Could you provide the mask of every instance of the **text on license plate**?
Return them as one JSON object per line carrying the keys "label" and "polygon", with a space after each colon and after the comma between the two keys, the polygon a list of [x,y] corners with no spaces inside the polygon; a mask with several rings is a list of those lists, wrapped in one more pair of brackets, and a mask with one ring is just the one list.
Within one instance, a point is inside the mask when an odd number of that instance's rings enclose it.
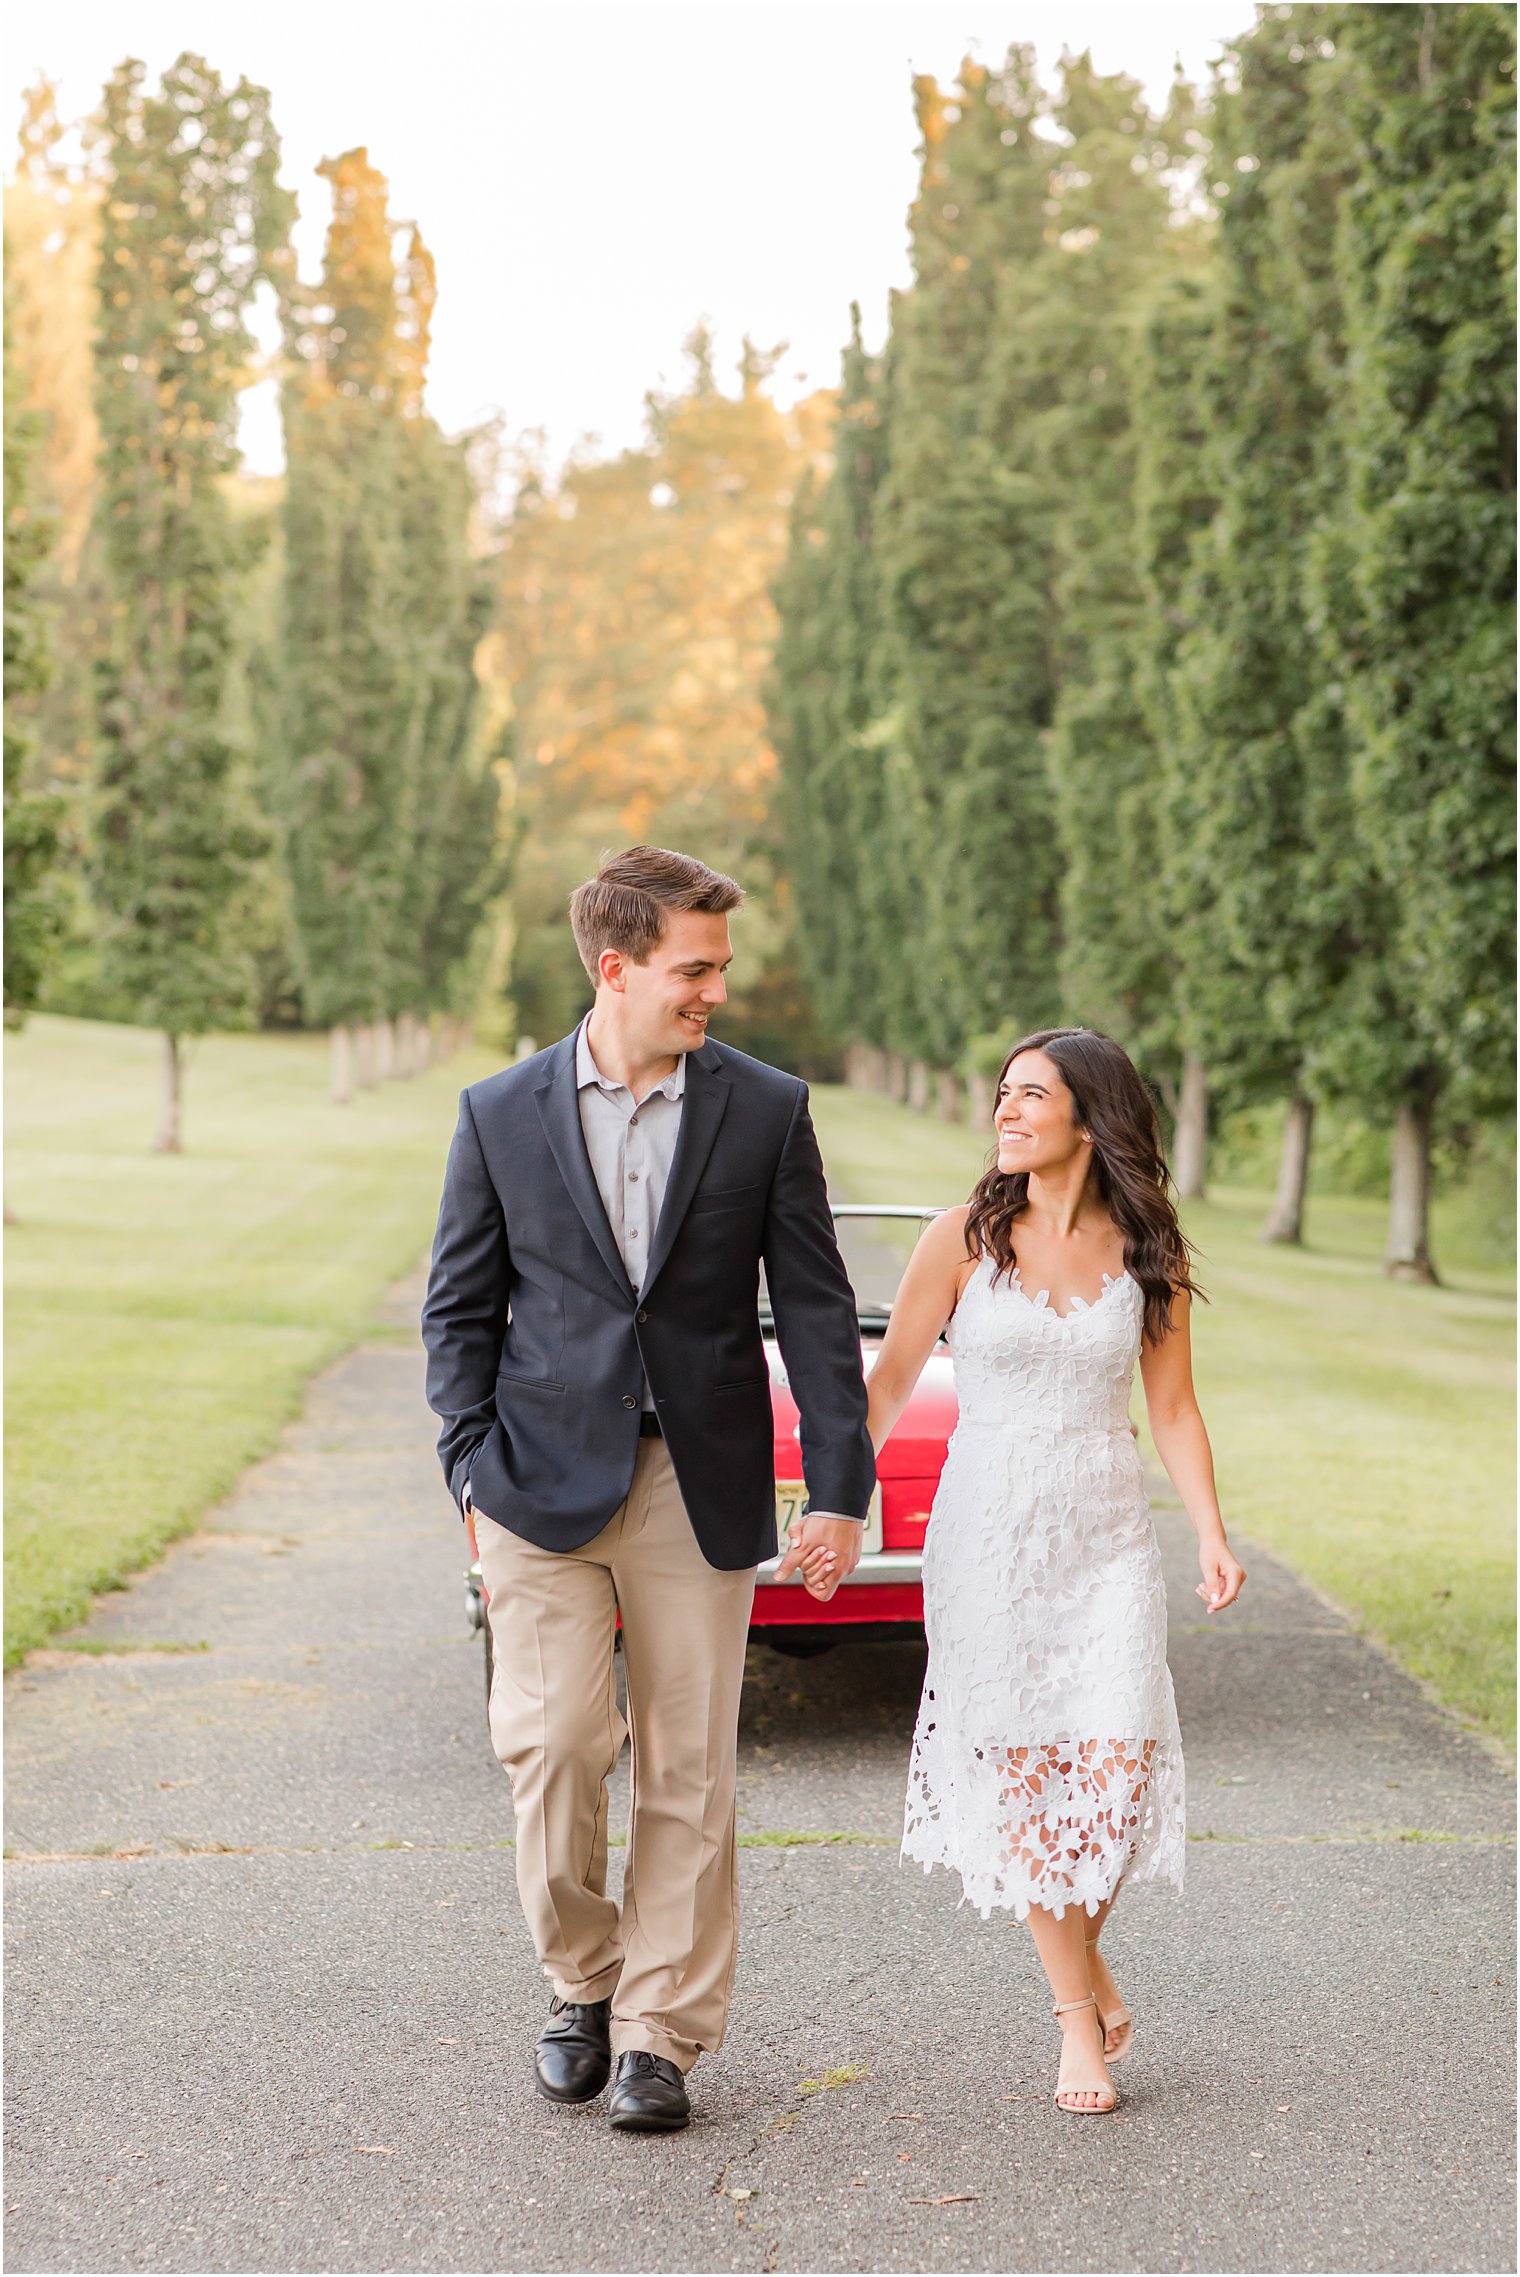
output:
{"label": "text on license plate", "polygon": [[[807,1488],[802,1481],[776,1483],[776,1519],[781,1551],[785,1549],[791,1525],[802,1516],[807,1499]],[[881,1489],[879,1483],[873,1490],[865,1521],[862,1544],[862,1554],[880,1551],[883,1546]]]}

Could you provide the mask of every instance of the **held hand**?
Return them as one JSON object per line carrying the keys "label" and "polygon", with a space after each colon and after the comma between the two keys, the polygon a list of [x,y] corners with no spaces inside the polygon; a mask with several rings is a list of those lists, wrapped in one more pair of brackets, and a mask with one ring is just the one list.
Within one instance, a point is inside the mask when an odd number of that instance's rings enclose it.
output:
{"label": "held hand", "polygon": [[1200,1550],[1200,1567],[1203,1577],[1195,1592],[1203,1599],[1210,1614],[1226,1608],[1236,1600],[1248,1576],[1225,1544],[1203,1546]]}
{"label": "held hand", "polygon": [[831,1553],[819,1549],[804,1553],[799,1544],[790,1544],[776,1572],[776,1581],[785,1580],[798,1571],[809,1594],[826,1603],[837,1585],[834,1575],[834,1561]]}
{"label": "held hand", "polygon": [[805,1554],[802,1567],[803,1582],[809,1593],[821,1602],[827,1602],[833,1595],[838,1583],[833,1553],[822,1549],[815,1549]]}
{"label": "held hand", "polygon": [[808,1592],[821,1602],[827,1602],[837,1586],[837,1561],[833,1551],[819,1544],[809,1545],[804,1534],[803,1524],[792,1529],[786,1550],[777,1568],[776,1581],[783,1581],[798,1571]]}
{"label": "held hand", "polygon": [[800,1569],[805,1587],[819,1602],[827,1602],[859,1560],[863,1528],[860,1522],[809,1515],[792,1527],[786,1551],[777,1569],[777,1580],[784,1580]]}

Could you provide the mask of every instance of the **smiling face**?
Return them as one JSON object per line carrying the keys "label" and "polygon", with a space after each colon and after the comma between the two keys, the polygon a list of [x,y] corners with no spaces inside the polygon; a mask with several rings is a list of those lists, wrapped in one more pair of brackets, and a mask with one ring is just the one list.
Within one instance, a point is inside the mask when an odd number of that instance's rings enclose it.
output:
{"label": "smiling face", "polygon": [[994,1119],[998,1137],[998,1168],[1004,1175],[1022,1171],[1048,1173],[1091,1155],[1091,1143],[1075,1117],[1073,1096],[1054,1060],[1036,1048],[1017,1054],[1002,1077]]}
{"label": "smiling face", "polygon": [[699,1049],[705,1041],[709,1015],[726,1001],[725,972],[733,957],[726,915],[668,910],[663,935],[645,962],[636,963],[614,950],[604,950],[599,961],[600,987],[617,1000],[616,1017],[627,1047],[649,1060]]}

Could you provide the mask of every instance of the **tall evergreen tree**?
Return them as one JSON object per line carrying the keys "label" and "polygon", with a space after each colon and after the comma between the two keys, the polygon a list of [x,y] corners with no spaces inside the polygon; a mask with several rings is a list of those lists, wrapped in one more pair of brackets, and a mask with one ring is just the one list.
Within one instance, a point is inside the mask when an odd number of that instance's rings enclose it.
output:
{"label": "tall evergreen tree", "polygon": [[129,61],[112,76],[103,102],[109,190],[102,221],[102,291],[96,350],[97,406],[102,440],[99,525],[113,602],[109,652],[102,668],[101,741],[94,820],[96,900],[105,913],[108,969],[143,1021],[165,1033],[165,1084],[157,1148],[180,1148],[180,1039],[246,1016],[251,977],[231,923],[239,889],[263,841],[255,816],[243,806],[222,714],[233,649],[235,596],[246,562],[222,483],[236,463],[237,388],[254,352],[246,320],[252,295],[285,244],[292,206],[276,182],[278,152],[265,91],[242,81],[230,88],[200,59],[187,53],[166,74],[158,95],[145,93],[143,66]]}
{"label": "tall evergreen tree", "polygon": [[[309,1018],[332,1029],[334,1098],[351,1096],[353,1032],[440,1006],[443,981],[478,919],[484,893],[494,886],[495,784],[476,745],[479,712],[472,657],[483,627],[481,582],[470,544],[471,489],[463,451],[442,440],[422,404],[434,287],[431,261],[415,229],[399,234],[389,219],[386,182],[359,148],[321,167],[334,192],[320,288],[287,290],[284,709],[275,783]],[[483,839],[469,862],[466,841],[478,829]]]}
{"label": "tall evergreen tree", "polygon": [[[1211,321],[1208,283],[1186,272],[1167,279],[1145,310],[1132,361],[1133,499],[1115,501],[1114,516],[1130,528],[1135,589],[1129,625],[1117,609],[1097,674],[1112,694],[1122,736],[1111,732],[1105,707],[1089,703],[1082,678],[1068,679],[1053,757],[1067,866],[1063,882],[1063,974],[1070,1008],[1121,1039],[1163,1094],[1179,1125],[1187,1069],[1202,1066],[1183,1002],[1179,897],[1171,854],[1173,778],[1169,761],[1177,743],[1171,676],[1186,622],[1181,605],[1193,546],[1215,510],[1204,441],[1198,372]],[[1091,828],[1095,812],[1105,817],[1102,831]]]}
{"label": "tall evergreen tree", "polygon": [[838,958],[851,929],[850,897],[838,892],[835,868],[848,824],[848,806],[842,815],[835,783],[837,691],[827,617],[829,582],[819,504],[828,489],[807,469],[798,490],[789,522],[788,552],[776,584],[777,640],[765,693],[769,731],[779,760],[778,809],[784,831],[790,888],[798,921],[801,967],[822,1021],[833,1030],[846,1006]]}
{"label": "tall evergreen tree", "polygon": [[889,827],[882,740],[867,733],[874,713],[881,612],[874,525],[886,454],[882,372],[862,344],[857,306],[842,371],[831,475],[821,488],[810,475],[798,492],[787,562],[777,588],[779,630],[767,706],[780,762],[788,879],[795,900],[801,960],[824,1024],[835,1036],[886,1046],[894,1026],[880,954],[878,895],[890,878]]}
{"label": "tall evergreen tree", "polygon": [[1166,734],[1150,713],[1159,654],[1175,643],[1175,583],[1203,509],[1194,360],[1200,335],[1197,278],[1206,248],[1198,225],[1176,226],[1170,208],[1170,179],[1197,141],[1191,92],[1179,84],[1165,120],[1152,117],[1133,79],[1096,73],[1087,56],[1067,60],[1057,120],[1067,140],[1052,173],[1051,289],[1039,298],[1038,339],[1020,338],[1019,364],[1049,372],[1048,403],[1035,422],[1038,449],[1055,476],[1053,602],[1057,696],[1049,744],[1061,854],[1061,978],[1066,1012],[1120,1036],[1168,1099],[1178,1125],[1174,1164],[1184,1192],[1202,1187],[1201,1063],[1181,1012],[1176,914],[1171,904],[1164,789]]}
{"label": "tall evergreen tree", "polygon": [[83,156],[58,114],[54,86],[40,78],[25,95],[18,162],[5,187],[5,281],[12,365],[7,397],[41,414],[41,439],[28,479],[31,508],[56,516],[56,539],[31,586],[49,622],[50,678],[36,705],[37,742],[46,751],[49,777],[62,798],[66,836],[61,855],[72,877],[78,870],[77,829],[69,829],[67,809],[81,805],[95,757],[94,668],[106,606],[98,544],[89,542],[98,482],[99,430],[95,406],[94,341],[98,320],[102,182],[89,138]]}
{"label": "tall evergreen tree", "polygon": [[409,598],[408,629],[415,665],[414,704],[405,756],[406,809],[402,833],[406,851],[398,898],[389,1008],[408,1018],[461,1009],[461,979],[486,912],[507,883],[504,853],[498,843],[499,782],[476,655],[496,612],[496,590],[490,564],[479,557],[470,535],[476,495],[465,445],[448,442],[429,419],[417,419],[407,430],[403,537]]}
{"label": "tall evergreen tree", "polygon": [[1330,273],[1335,210],[1345,177],[1338,136],[1313,98],[1322,60],[1317,6],[1268,8],[1240,45],[1211,121],[1220,222],[1211,276],[1209,324],[1197,343],[1194,384],[1214,511],[1178,597],[1185,627],[1168,681],[1167,763],[1178,1015],[1229,1103],[1281,1097],[1289,1102],[1279,1189],[1265,1236],[1293,1242],[1301,1238],[1313,1109],[1365,970],[1376,914],[1348,803],[1347,758],[1338,691],[1321,657],[1308,603],[1307,551],[1340,478],[1327,411],[1341,355],[1339,310]]}
{"label": "tall evergreen tree", "polygon": [[1433,1278],[1426,1209],[1435,1107],[1443,1095],[1457,1114],[1506,1097],[1514,1053],[1514,462],[1513,264],[1514,13],[1504,6],[1395,8],[1361,5],[1325,10],[1323,29],[1337,49],[1321,98],[1344,124],[1352,175],[1340,207],[1334,259],[1349,347],[1336,413],[1348,478],[1324,548],[1324,631],[1333,665],[1343,677],[1353,753],[1352,794],[1361,834],[1396,913],[1384,951],[1395,1016],[1375,1034],[1381,1085],[1397,1102],[1387,1270],[1400,1277]]}
{"label": "tall evergreen tree", "polygon": [[30,781],[31,716],[51,674],[48,642],[36,590],[39,573],[56,541],[57,517],[39,506],[35,476],[42,437],[42,418],[24,406],[13,377],[8,297],[4,344],[4,909],[4,1016],[7,1025],[20,1025],[36,1000],[60,926],[50,885],[59,842],[58,796]]}
{"label": "tall evergreen tree", "polygon": [[320,286],[310,294],[288,279],[287,325],[285,545],[286,583],[281,672],[285,698],[277,790],[307,1017],[333,1031],[333,1096],[342,1103],[352,1095],[352,1029],[367,1027],[387,1012],[403,850],[404,784],[400,744],[407,715],[402,406],[397,402],[395,253],[384,179],[356,149],[318,168],[332,185],[333,203]]}
{"label": "tall evergreen tree", "polygon": [[1054,695],[1051,650],[1051,496],[1047,472],[1030,446],[1029,417],[1051,386],[1048,371],[1026,374],[1006,347],[1023,333],[1030,296],[1041,289],[1049,151],[1035,130],[1043,109],[1031,49],[1014,48],[1000,74],[967,61],[949,94],[925,78],[916,83],[923,177],[909,223],[916,281],[897,306],[891,350],[891,459],[877,520],[884,617],[879,735],[906,868],[894,936],[919,943],[898,1047],[942,1067],[955,1064],[975,1039],[1040,1020],[1056,1008],[1055,903],[1057,861],[1044,746]]}

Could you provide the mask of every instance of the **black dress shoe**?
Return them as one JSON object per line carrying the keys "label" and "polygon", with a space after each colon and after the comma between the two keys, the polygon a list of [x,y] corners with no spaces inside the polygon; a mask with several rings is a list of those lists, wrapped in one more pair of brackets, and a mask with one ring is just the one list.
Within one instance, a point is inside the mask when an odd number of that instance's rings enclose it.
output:
{"label": "black dress shoe", "polygon": [[690,2122],[691,2108],[680,2069],[671,2062],[644,2051],[629,2051],[619,2056],[608,2110],[612,2127],[630,2131],[660,2132],[681,2130]]}
{"label": "black dress shoe", "polygon": [[560,2105],[587,2102],[602,2092],[611,2070],[610,2025],[611,1999],[588,2004],[568,2003],[556,1997],[551,2002],[550,2018],[539,2037],[534,2050],[534,2079],[539,2094]]}

